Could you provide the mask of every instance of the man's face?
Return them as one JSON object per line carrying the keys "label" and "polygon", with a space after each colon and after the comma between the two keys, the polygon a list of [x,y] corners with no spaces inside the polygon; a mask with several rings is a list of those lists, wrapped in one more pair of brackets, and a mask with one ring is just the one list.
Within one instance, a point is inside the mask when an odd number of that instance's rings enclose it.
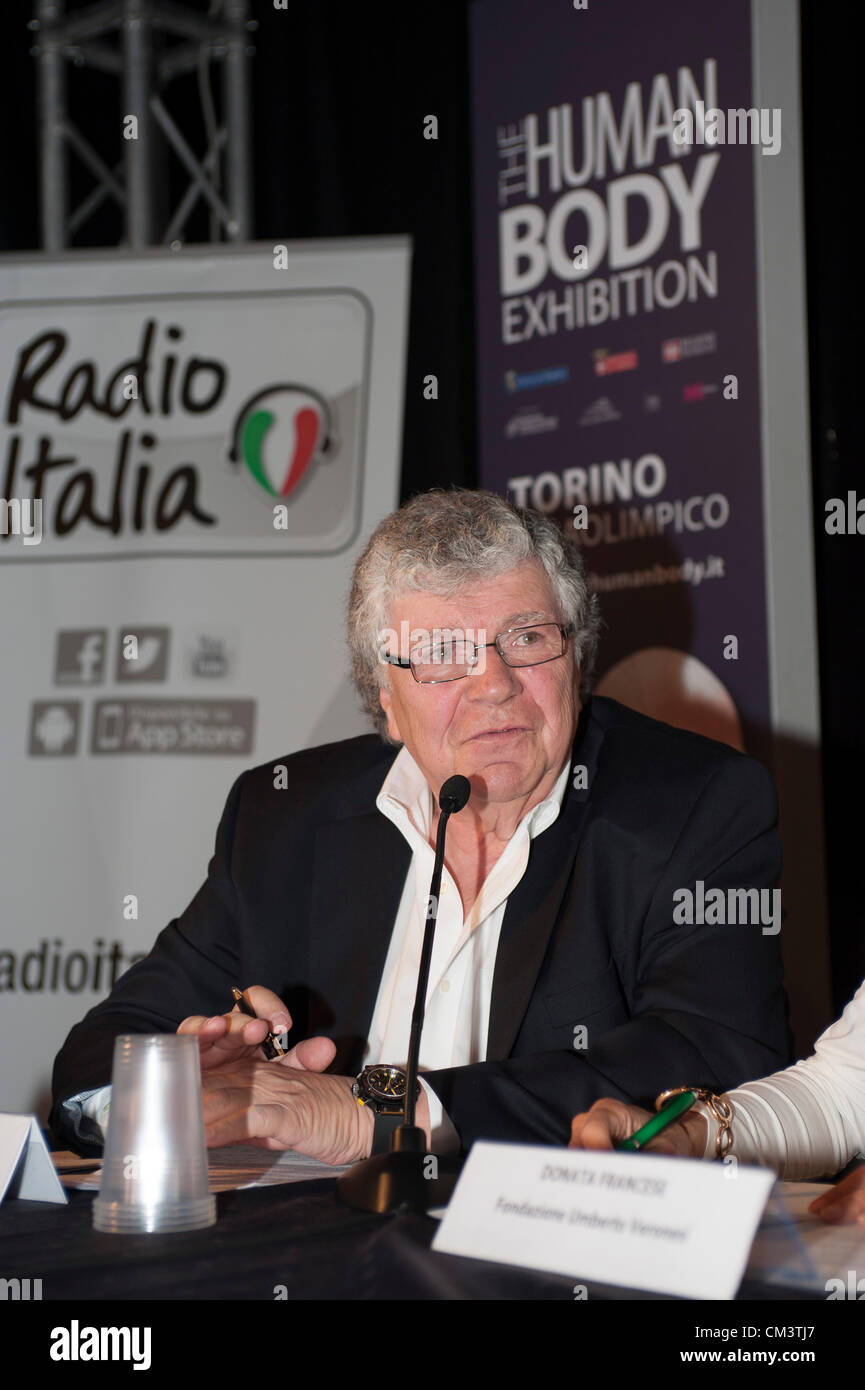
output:
{"label": "man's face", "polygon": [[[569,646],[562,657],[537,666],[508,668],[494,647],[480,654],[480,670],[454,682],[419,684],[410,670],[389,666],[390,689],[379,689],[391,737],[405,744],[435,793],[449,776],[458,773],[470,778],[474,798],[498,803],[547,796],[571,749],[579,716],[578,675]],[[426,629],[472,630],[476,643],[491,642],[504,630],[533,623],[563,621],[548,580],[540,565],[527,561],[495,579],[474,585],[447,599],[428,592],[409,593],[395,603],[389,622],[395,631]]]}

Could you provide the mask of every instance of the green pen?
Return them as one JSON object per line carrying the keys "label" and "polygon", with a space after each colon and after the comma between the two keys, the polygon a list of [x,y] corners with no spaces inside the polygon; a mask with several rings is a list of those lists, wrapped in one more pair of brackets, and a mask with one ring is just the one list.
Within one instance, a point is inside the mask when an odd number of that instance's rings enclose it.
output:
{"label": "green pen", "polygon": [[617,1151],[636,1151],[643,1147],[692,1106],[697,1097],[692,1089],[675,1096],[654,1116],[628,1138],[615,1144]]}

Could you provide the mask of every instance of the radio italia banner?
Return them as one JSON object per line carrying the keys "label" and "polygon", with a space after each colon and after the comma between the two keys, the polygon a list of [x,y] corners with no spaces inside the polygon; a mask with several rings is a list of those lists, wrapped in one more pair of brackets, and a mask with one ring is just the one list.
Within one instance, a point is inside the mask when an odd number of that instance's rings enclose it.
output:
{"label": "radio italia banner", "polygon": [[752,101],[750,7],[744,0],[714,7],[618,0],[585,8],[526,0],[482,0],[472,8],[475,216],[482,483],[556,517],[580,546],[607,625],[600,645],[599,690],[658,717],[765,755],[770,718],[759,396],[754,161],[776,158],[782,140],[781,111],[757,111]]}
{"label": "radio italia banner", "polygon": [[0,1110],[47,1112],[50,1060],[69,1029],[189,902],[205,876],[227,790],[242,769],[304,747],[362,732],[367,728],[348,682],[343,610],[352,566],[370,531],[397,503],[409,253],[406,240],[375,239],[159,253],[140,256],[76,254],[57,260],[0,259],[0,492],[6,504],[0,551],[5,776],[0,811],[0,862],[4,908],[0,937]]}

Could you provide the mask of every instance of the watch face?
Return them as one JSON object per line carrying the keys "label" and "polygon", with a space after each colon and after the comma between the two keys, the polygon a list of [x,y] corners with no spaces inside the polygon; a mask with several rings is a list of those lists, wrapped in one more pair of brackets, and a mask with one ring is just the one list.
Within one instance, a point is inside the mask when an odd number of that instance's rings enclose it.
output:
{"label": "watch face", "polygon": [[393,1103],[403,1101],[406,1093],[406,1076],[402,1069],[383,1064],[379,1064],[366,1069],[365,1074],[366,1087],[370,1095],[374,1100]]}

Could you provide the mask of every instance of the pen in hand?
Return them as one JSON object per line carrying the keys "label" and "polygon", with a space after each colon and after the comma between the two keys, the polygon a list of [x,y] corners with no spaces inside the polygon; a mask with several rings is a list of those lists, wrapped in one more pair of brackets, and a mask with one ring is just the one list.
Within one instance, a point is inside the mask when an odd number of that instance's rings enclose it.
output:
{"label": "pen in hand", "polygon": [[[276,1034],[269,1031],[260,1045],[268,1061],[285,1055],[285,1050]],[[239,988],[232,986],[232,994],[237,1005],[241,1012],[251,1018],[259,1018]]]}
{"label": "pen in hand", "polygon": [[638,1151],[689,1109],[697,1098],[693,1090],[687,1090],[668,1101],[658,1113],[628,1138],[615,1144],[615,1148],[620,1151]]}

